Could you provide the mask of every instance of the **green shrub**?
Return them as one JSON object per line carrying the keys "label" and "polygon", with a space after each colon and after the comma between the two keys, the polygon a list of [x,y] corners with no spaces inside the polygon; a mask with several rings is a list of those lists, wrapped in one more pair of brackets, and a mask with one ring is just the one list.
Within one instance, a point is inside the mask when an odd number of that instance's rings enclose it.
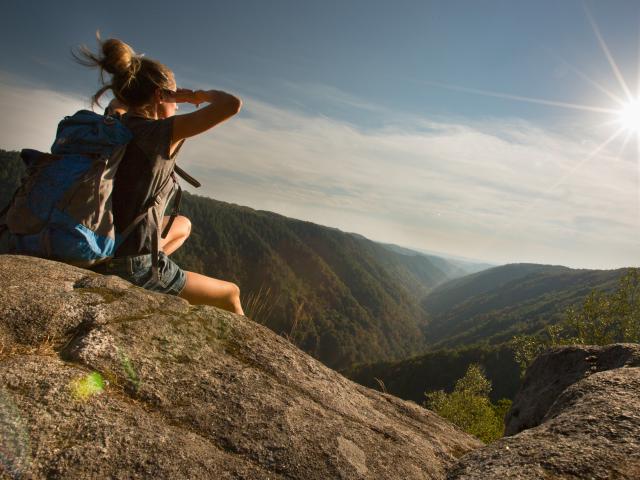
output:
{"label": "green shrub", "polygon": [[511,405],[511,401],[507,399],[502,399],[495,405],[490,402],[489,395],[491,388],[491,383],[485,376],[479,364],[471,364],[468,368],[466,374],[456,382],[453,392],[447,393],[442,390],[426,393],[426,399],[425,406],[447,419],[465,431],[477,437],[483,442],[488,443],[496,440],[504,434],[504,417]]}

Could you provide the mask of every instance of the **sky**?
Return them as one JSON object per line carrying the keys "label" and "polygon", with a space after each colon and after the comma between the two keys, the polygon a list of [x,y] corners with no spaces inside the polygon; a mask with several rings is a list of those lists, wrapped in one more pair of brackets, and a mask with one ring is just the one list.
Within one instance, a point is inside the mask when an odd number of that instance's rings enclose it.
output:
{"label": "sky", "polygon": [[592,268],[640,266],[640,151],[637,131],[620,123],[619,111],[635,99],[639,90],[640,2],[621,0],[596,1],[568,0],[412,0],[236,1],[5,2],[0,20],[0,149],[49,148],[59,119],[89,105],[89,98],[99,87],[97,72],[74,63],[69,49],[82,44],[96,49],[95,32],[127,42],[135,51],[170,66],[180,87],[225,90],[243,99],[243,109],[235,118],[185,143],[177,162],[202,182],[198,194],[358,233],[377,241],[495,263],[530,262]]}

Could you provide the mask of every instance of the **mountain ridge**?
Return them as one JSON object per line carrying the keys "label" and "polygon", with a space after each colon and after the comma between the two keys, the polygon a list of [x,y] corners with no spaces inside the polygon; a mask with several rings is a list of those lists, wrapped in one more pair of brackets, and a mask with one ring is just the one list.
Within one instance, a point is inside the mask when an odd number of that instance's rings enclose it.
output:
{"label": "mountain ridge", "polygon": [[422,301],[423,308],[430,313],[430,323],[423,329],[431,348],[460,346],[473,344],[480,341],[495,344],[503,342],[520,333],[534,334],[539,332],[547,325],[559,322],[567,308],[580,304],[593,289],[611,291],[616,287],[618,279],[629,269],[597,270],[577,269],[561,266],[520,263],[497,267],[447,282],[435,288]]}

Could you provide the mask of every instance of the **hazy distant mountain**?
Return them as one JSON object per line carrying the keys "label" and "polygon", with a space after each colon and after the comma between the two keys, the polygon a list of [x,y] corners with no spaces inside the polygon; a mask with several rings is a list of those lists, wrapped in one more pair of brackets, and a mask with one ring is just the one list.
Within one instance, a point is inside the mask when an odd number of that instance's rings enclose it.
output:
{"label": "hazy distant mountain", "polygon": [[402,253],[410,256],[417,255],[421,255],[433,260],[436,265],[440,268],[447,271],[447,275],[451,278],[455,278],[495,267],[496,265],[478,261],[442,254],[437,254],[419,249],[413,249],[392,244],[382,244],[387,248],[398,253]]}
{"label": "hazy distant mountain", "polygon": [[572,269],[560,266],[529,264],[512,264],[494,268],[448,282],[431,291],[421,303],[430,316],[430,324],[424,329],[429,345],[454,347],[481,342],[500,343],[521,332],[535,333],[548,324],[559,321],[568,307],[582,302],[592,289],[596,288],[606,291],[613,290],[626,269],[610,270],[594,270]]}

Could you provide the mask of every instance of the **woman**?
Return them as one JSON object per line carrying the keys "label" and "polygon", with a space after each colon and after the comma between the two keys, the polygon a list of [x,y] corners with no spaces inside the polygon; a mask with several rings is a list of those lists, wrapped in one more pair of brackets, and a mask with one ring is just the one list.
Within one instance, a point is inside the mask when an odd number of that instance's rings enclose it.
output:
{"label": "woman", "polygon": [[[135,54],[131,47],[118,39],[110,39],[103,42],[99,40],[101,53],[95,54],[83,46],[74,56],[82,65],[100,68],[104,86],[92,97],[95,104],[108,89],[113,91],[117,108],[127,112],[122,118],[123,123],[133,132],[133,140],[129,143],[116,175],[112,198],[116,230],[121,232],[148,208],[154,221],[139,223],[118,247],[114,259],[95,268],[100,273],[117,275],[150,290],[177,295],[194,304],[212,305],[243,315],[239,289],[235,284],[180,269],[168,256],[182,244],[189,234],[191,226],[189,220],[182,216],[176,218],[165,238],[161,239],[159,233],[167,225],[167,217],[163,217],[167,201],[173,190],[172,176],[177,154],[185,139],[203,133],[238,113],[241,107],[241,100],[230,94],[218,90],[198,91],[177,88],[173,72],[161,63]],[[177,103],[209,104],[191,113],[176,116]],[[157,282],[152,274],[152,254],[155,245],[159,250]],[[110,75],[110,82],[104,83],[104,71]]]}

